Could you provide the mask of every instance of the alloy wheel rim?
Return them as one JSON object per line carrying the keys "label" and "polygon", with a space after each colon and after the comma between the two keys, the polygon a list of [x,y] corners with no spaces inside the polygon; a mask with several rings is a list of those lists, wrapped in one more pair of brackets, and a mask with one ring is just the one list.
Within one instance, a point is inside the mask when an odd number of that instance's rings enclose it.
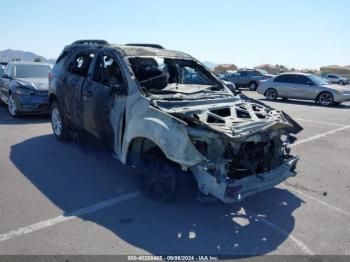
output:
{"label": "alloy wheel rim", "polygon": [[275,91],[271,90],[268,90],[267,93],[267,97],[270,101],[271,100],[275,99],[276,96]]}
{"label": "alloy wheel rim", "polygon": [[321,94],[320,100],[319,100],[322,105],[328,105],[332,102],[332,98],[330,94],[323,94],[322,96]]}
{"label": "alloy wheel rim", "polygon": [[8,104],[8,108],[11,115],[16,115],[16,109],[17,111],[16,106],[16,105],[14,100],[12,96],[12,94],[9,98]]}
{"label": "alloy wheel rim", "polygon": [[253,83],[250,84],[250,89],[253,90],[256,88],[256,85]]}
{"label": "alloy wheel rim", "polygon": [[58,109],[56,108],[54,108],[52,112],[52,125],[54,133],[58,136],[60,136],[62,131],[62,122],[61,115]]}

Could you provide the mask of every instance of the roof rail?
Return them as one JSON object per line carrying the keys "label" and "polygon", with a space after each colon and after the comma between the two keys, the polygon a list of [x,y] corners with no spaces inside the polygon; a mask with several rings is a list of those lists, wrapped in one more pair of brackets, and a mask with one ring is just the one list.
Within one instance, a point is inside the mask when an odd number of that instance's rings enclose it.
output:
{"label": "roof rail", "polygon": [[137,43],[129,43],[125,45],[128,46],[135,46],[144,47],[148,47],[160,49],[164,49],[164,47],[158,44],[153,44]]}
{"label": "roof rail", "polygon": [[109,43],[107,41],[103,40],[88,39],[86,40],[78,40],[72,43],[72,45],[86,44],[87,45],[108,45]]}

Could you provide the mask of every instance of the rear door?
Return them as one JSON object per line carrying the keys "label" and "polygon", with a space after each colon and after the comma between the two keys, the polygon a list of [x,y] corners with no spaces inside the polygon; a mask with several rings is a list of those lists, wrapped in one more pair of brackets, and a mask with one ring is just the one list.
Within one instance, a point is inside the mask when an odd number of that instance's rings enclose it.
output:
{"label": "rear door", "polygon": [[293,79],[293,75],[289,74],[282,74],[284,75],[277,76],[274,80],[274,86],[277,91],[278,95],[278,96],[286,98],[292,98],[294,93],[294,91],[293,84],[294,86]]}
{"label": "rear door", "polygon": [[241,71],[240,73],[239,71],[239,76],[237,78],[237,83],[239,86],[243,86],[247,85],[249,74],[249,72],[247,71]]}
{"label": "rear door", "polygon": [[86,49],[78,52],[73,56],[73,58],[68,65],[68,72],[64,80],[65,81],[64,90],[64,109],[66,117],[71,121],[77,129],[83,128],[84,124],[82,118],[83,114],[82,91],[82,87],[87,78],[90,66],[94,58],[95,54],[95,50],[90,49]]}
{"label": "rear door", "polygon": [[[83,85],[82,91],[84,108],[84,129],[93,135],[116,149],[116,153],[118,156],[118,148],[121,146],[120,139],[121,126],[124,120],[125,110],[125,96],[120,96],[116,95],[115,90],[126,89],[126,81],[120,65],[120,61],[116,55],[111,51],[105,50],[101,50],[98,54],[96,60],[87,80]],[[110,120],[110,115],[112,110],[116,110],[113,115],[113,124]]]}

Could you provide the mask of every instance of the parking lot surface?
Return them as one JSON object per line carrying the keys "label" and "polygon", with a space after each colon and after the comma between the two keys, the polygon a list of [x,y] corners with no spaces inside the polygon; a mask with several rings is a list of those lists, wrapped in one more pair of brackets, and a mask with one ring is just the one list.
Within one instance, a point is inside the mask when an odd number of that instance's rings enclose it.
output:
{"label": "parking lot surface", "polygon": [[350,103],[345,103],[338,107],[323,108],[311,102],[287,101],[266,102],[263,97],[254,92],[244,91],[247,95],[284,111],[297,120],[304,128],[293,148],[294,153],[301,157],[298,167],[298,175],[288,180],[277,187],[250,197],[238,204],[228,205],[218,202],[203,205],[197,202],[193,191],[182,189],[175,202],[168,203],[158,203],[142,197],[136,187],[134,170],[124,166],[114,159],[108,151],[92,145],[80,147],[75,142],[61,143],[54,138],[48,116],[28,116],[16,119],[10,117],[4,106],[0,106],[0,254],[161,254],[165,255],[186,254],[239,255],[284,254],[350,254]]}

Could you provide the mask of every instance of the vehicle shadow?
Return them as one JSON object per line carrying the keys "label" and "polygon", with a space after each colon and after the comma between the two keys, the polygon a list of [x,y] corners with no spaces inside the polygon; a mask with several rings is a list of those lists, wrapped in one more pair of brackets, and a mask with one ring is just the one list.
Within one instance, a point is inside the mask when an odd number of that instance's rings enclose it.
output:
{"label": "vehicle shadow", "polygon": [[[191,189],[183,184],[176,201],[169,203],[157,203],[141,196],[100,211],[82,216],[81,219],[93,222],[114,233],[116,237],[137,248],[156,255],[203,255],[203,254],[229,257],[262,255],[277,249],[289,237],[260,220],[263,218],[279,226],[288,234],[293,230],[295,222],[293,212],[302,205],[302,200],[285,189],[274,188],[251,197],[236,205],[228,205],[218,202],[206,205],[198,203],[195,199],[195,195]],[[20,172],[54,204],[66,213],[104,201],[135,190],[135,171],[123,165],[111,157],[109,152],[101,149],[88,146],[84,149],[79,148],[73,143],[61,143],[55,140],[54,135],[45,135],[26,140],[11,147],[10,159]]]}
{"label": "vehicle shadow", "polygon": [[35,115],[24,115],[17,118],[14,118],[8,113],[6,105],[1,105],[0,108],[0,125],[11,125],[24,124],[43,123],[49,122],[50,120],[49,114]]}

